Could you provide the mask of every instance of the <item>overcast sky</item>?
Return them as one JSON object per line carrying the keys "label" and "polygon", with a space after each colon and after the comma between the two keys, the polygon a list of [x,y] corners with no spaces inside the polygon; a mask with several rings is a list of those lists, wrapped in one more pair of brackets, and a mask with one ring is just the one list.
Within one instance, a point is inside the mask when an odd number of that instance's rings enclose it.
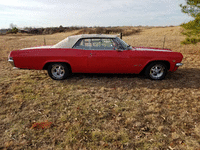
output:
{"label": "overcast sky", "polygon": [[30,0],[0,0],[0,28],[9,28],[11,23],[15,24],[18,27],[56,27],[61,25],[64,26],[136,26],[140,25],[145,26],[158,26],[179,25],[184,22],[187,22],[192,19],[187,14],[183,14],[179,5],[185,3],[185,0]]}

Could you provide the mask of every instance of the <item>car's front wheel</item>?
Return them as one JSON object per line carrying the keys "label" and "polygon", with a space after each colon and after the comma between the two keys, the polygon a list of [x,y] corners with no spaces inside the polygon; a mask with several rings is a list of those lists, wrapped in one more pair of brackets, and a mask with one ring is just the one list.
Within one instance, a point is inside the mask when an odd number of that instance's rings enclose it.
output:
{"label": "car's front wheel", "polygon": [[161,62],[154,62],[152,63],[148,66],[147,67],[145,71],[145,75],[149,78],[153,80],[160,80],[164,79],[167,73],[167,68],[165,64]]}
{"label": "car's front wheel", "polygon": [[49,65],[48,68],[48,73],[51,78],[55,80],[62,80],[67,78],[69,74],[69,70],[66,64],[62,63],[53,63]]}

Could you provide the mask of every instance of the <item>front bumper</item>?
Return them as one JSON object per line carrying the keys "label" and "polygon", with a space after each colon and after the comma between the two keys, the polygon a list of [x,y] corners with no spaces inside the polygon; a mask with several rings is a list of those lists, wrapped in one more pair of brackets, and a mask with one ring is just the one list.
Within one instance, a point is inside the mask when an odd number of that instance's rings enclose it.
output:
{"label": "front bumper", "polygon": [[182,66],[184,64],[182,63],[176,63],[176,67]]}
{"label": "front bumper", "polygon": [[15,67],[14,61],[12,57],[10,57],[9,56],[8,61],[13,67]]}

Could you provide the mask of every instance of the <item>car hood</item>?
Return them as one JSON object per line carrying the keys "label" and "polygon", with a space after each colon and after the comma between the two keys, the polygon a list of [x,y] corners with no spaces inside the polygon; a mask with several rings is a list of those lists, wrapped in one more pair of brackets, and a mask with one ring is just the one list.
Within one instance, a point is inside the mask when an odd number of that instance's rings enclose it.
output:
{"label": "car hood", "polygon": [[159,51],[168,52],[172,52],[172,50],[168,49],[157,48],[147,47],[135,47],[132,49],[140,51]]}
{"label": "car hood", "polygon": [[50,48],[53,46],[41,46],[37,47],[33,47],[21,49],[22,50],[37,49],[41,49]]}

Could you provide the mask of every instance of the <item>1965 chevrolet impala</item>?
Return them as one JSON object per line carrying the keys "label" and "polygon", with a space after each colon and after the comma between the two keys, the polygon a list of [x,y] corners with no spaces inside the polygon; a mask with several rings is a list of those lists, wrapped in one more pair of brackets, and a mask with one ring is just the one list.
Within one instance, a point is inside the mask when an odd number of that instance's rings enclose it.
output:
{"label": "1965 chevrolet impala", "polygon": [[146,76],[151,79],[155,80],[159,80],[164,79],[168,71],[172,72],[176,71],[178,67],[184,65],[181,63],[183,56],[180,52],[173,52],[169,49],[150,48],[142,47],[133,47],[127,44],[122,40],[115,35],[87,34],[70,36],[55,45],[51,46],[47,46],[27,48],[19,50],[12,51],[8,56],[8,60],[14,67],[22,69],[27,69],[48,70],[48,73],[51,78],[57,80],[61,80],[67,78],[70,73],[132,73],[137,74],[143,71]]}

